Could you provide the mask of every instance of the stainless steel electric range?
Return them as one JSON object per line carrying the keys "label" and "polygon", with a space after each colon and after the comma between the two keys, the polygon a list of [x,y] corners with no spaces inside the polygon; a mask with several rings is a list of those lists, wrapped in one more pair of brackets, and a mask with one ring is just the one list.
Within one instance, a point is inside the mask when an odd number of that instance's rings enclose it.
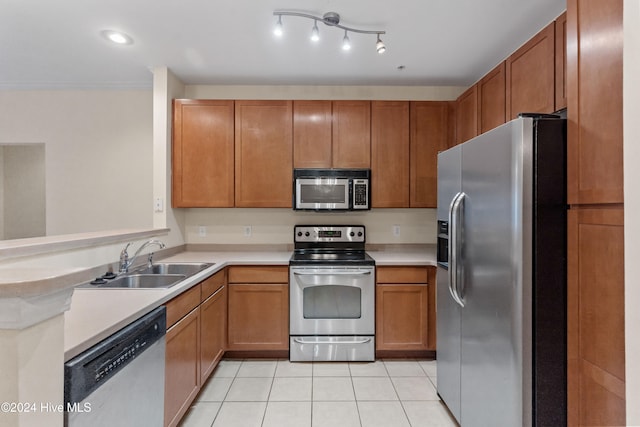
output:
{"label": "stainless steel electric range", "polygon": [[374,361],[375,355],[375,262],[365,251],[365,226],[325,225],[297,225],[294,229],[294,252],[290,260],[290,361]]}

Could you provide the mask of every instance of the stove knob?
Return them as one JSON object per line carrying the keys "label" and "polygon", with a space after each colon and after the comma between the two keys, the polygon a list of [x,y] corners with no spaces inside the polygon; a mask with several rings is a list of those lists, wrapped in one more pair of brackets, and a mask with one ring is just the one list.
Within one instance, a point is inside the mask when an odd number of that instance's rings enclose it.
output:
{"label": "stove knob", "polygon": [[297,234],[298,237],[301,237],[302,236],[302,232],[300,230]]}
{"label": "stove knob", "polygon": [[363,233],[361,231],[359,232],[358,233],[358,237],[362,237]]}
{"label": "stove knob", "polygon": [[308,237],[310,236],[310,234],[307,230],[307,232],[305,232],[305,236]]}
{"label": "stove knob", "polygon": [[351,237],[354,237],[355,236],[355,232],[351,231],[350,234]]}

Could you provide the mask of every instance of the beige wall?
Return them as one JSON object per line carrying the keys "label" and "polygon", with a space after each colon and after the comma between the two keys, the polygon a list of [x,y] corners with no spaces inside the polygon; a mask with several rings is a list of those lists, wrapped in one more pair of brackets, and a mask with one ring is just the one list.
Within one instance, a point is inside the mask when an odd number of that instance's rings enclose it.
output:
{"label": "beige wall", "polygon": [[0,145],[0,150],[4,153],[0,159],[0,173],[2,177],[0,184],[4,189],[0,192],[0,208],[4,211],[0,216],[1,228],[0,239],[11,239],[44,236],[46,232],[45,188],[45,155],[44,144],[13,145]]}
{"label": "beige wall", "polygon": [[46,228],[49,235],[124,228],[152,228],[152,94],[150,90],[95,91],[85,90],[64,91],[0,91],[0,143],[23,143],[44,142],[46,149]]}
{"label": "beige wall", "polygon": [[[436,209],[374,209],[368,212],[330,213],[296,212],[291,209],[186,209],[185,240],[191,244],[219,244],[223,243],[240,244],[293,244],[293,226],[297,224],[330,224],[365,225],[367,229],[367,242],[375,244],[424,243],[436,243]],[[393,225],[401,226],[399,236],[393,236]],[[244,234],[245,226],[251,226],[251,236],[247,238]],[[200,226],[205,228],[206,236],[199,236]]]}
{"label": "beige wall", "polygon": [[636,0],[624,0],[624,71],[623,75],[624,107],[624,150],[625,224],[625,289],[626,385],[627,425],[640,425],[640,352],[640,282],[640,245],[640,192],[637,187],[640,182],[640,123],[638,116],[640,112],[640,43],[640,3]]}

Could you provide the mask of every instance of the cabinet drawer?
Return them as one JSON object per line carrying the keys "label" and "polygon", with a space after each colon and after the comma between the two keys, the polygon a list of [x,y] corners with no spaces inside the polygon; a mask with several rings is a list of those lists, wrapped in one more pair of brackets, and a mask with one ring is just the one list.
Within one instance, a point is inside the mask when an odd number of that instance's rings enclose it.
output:
{"label": "cabinet drawer", "polygon": [[288,266],[250,266],[246,267],[230,267],[228,273],[228,279],[229,283],[288,283]]}
{"label": "cabinet drawer", "polygon": [[201,301],[204,301],[212,295],[219,289],[226,284],[226,270],[221,270],[205,280],[201,284]]}
{"label": "cabinet drawer", "polygon": [[378,267],[376,272],[377,276],[376,283],[428,283],[427,274],[427,267],[420,266],[422,267]]}
{"label": "cabinet drawer", "polygon": [[200,295],[201,293],[201,285],[199,284],[190,289],[169,301],[166,305],[167,325],[167,329],[168,329],[188,313],[199,305],[201,301]]}

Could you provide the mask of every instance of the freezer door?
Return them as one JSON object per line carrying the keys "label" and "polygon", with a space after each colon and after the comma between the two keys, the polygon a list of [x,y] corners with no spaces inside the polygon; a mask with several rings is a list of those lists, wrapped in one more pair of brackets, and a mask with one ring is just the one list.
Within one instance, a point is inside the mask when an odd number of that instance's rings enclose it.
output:
{"label": "freezer door", "polygon": [[[460,422],[460,307],[453,299],[449,289],[448,265],[439,264],[437,271],[436,305],[437,315],[437,372],[438,382],[437,387],[438,393],[456,419]],[[454,198],[461,191],[461,150],[458,146],[438,154],[438,209],[437,216],[439,221],[448,221],[451,204]]]}
{"label": "freezer door", "polygon": [[[530,297],[530,255],[524,256],[525,247],[531,247],[531,173],[532,119],[517,119],[482,135],[462,145],[462,191],[466,194],[462,216],[461,248],[462,268],[458,291],[465,306],[461,310],[461,424],[465,426],[525,426],[531,423],[530,404],[531,400],[530,361],[523,360],[523,354],[530,354],[530,307],[522,302]],[[523,277],[529,277],[528,283],[523,283]]]}

